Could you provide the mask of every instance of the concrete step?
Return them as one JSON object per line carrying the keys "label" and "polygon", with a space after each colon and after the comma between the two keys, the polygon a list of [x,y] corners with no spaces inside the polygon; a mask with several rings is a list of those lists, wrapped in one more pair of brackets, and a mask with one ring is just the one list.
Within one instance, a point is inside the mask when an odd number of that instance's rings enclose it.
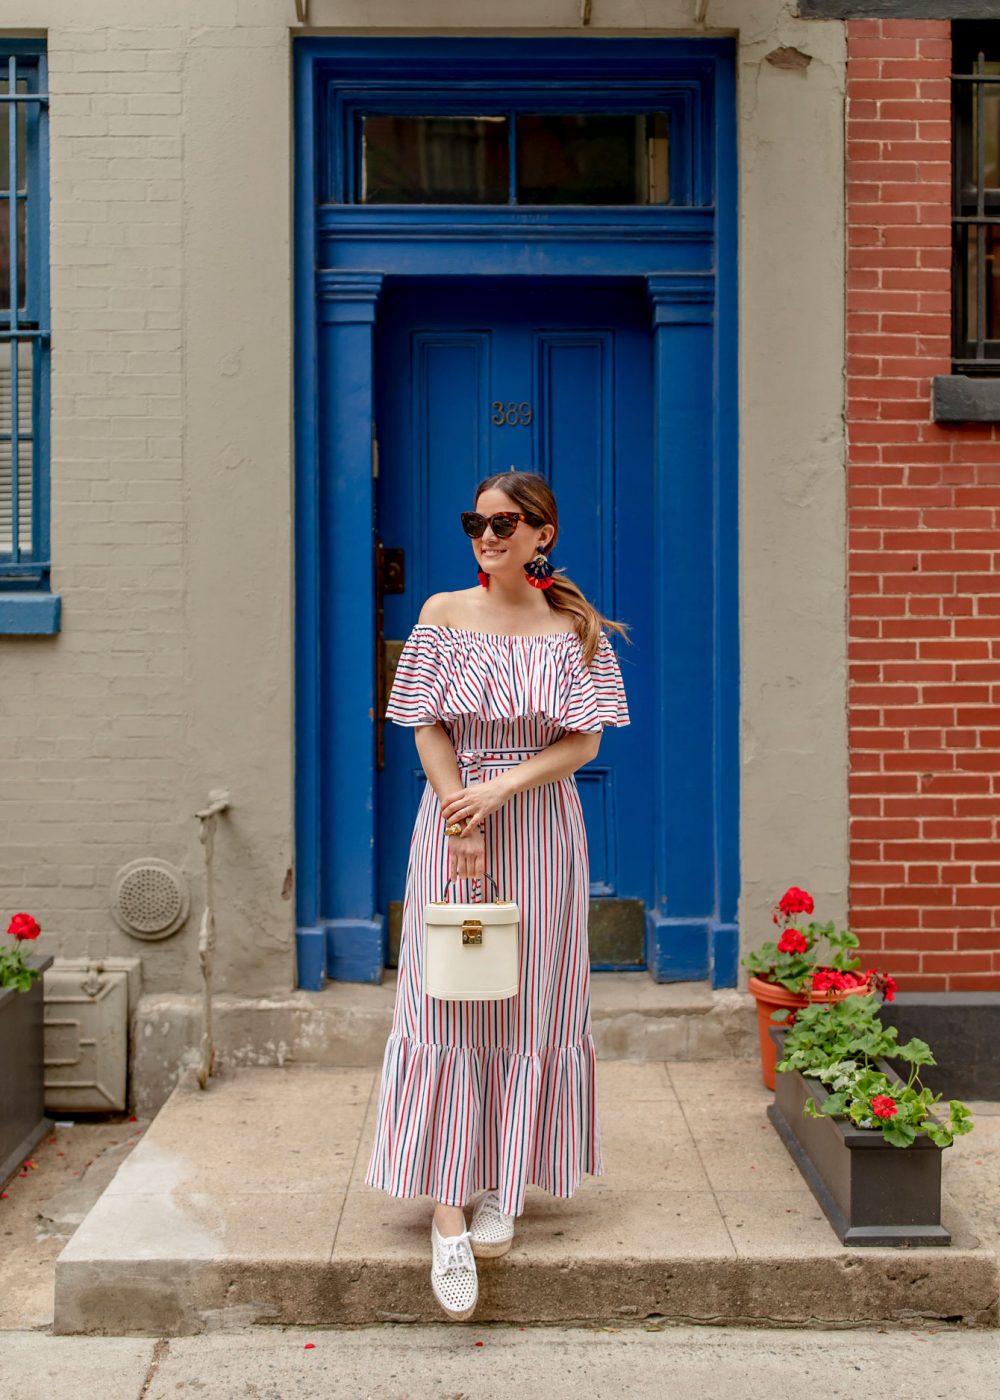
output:
{"label": "concrete step", "polygon": [[[213,1030],[219,1064],[238,1066],[380,1067],[392,1016],[397,982],[394,972],[379,986],[333,982],[320,992],[295,991],[282,996],[247,997],[223,994],[213,997]],[[598,1057],[674,1061],[748,1057],[757,1054],[755,1013],[752,998],[734,990],[713,990],[705,983],[655,984],[646,972],[597,973],[592,976],[592,1019]],[[167,994],[142,996],[137,1007],[130,1082],[136,1085],[136,1112],[154,1114],[166,1100],[182,1068],[198,1061],[203,1012],[202,997]]]}
{"label": "concrete step", "polygon": [[[477,1322],[598,1322],[654,1317],[687,1322],[801,1326],[941,1321],[997,1325],[998,1258],[949,1199],[945,1214],[955,1242],[949,1249],[843,1249],[765,1116],[769,1096],[753,1061],[635,1062],[604,1060],[598,1066],[605,1176],[589,1179],[570,1201],[531,1188],[510,1255],[481,1263]],[[429,1202],[396,1200],[363,1185],[374,1128],[377,1073],[367,1068],[227,1069],[202,1092],[189,1070],[56,1261],[54,1332],[120,1335],[179,1335],[259,1324],[329,1325],[442,1320],[429,1286]]]}

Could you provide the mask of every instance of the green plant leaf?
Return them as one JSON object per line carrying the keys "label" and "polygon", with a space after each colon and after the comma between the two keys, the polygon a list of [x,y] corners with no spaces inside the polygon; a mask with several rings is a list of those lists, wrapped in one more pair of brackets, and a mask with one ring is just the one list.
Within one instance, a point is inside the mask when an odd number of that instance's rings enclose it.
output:
{"label": "green plant leaf", "polygon": [[964,1104],[956,1100],[950,1100],[949,1104],[950,1122],[951,1131],[956,1135],[963,1135],[971,1131],[974,1125],[969,1111]]}
{"label": "green plant leaf", "polygon": [[892,1146],[902,1148],[908,1147],[915,1141],[917,1134],[913,1127],[906,1123],[892,1120],[883,1126],[883,1136]]}
{"label": "green plant leaf", "polygon": [[935,1065],[936,1061],[927,1043],[921,1039],[914,1037],[904,1044],[896,1046],[892,1052],[894,1057],[916,1065]]}

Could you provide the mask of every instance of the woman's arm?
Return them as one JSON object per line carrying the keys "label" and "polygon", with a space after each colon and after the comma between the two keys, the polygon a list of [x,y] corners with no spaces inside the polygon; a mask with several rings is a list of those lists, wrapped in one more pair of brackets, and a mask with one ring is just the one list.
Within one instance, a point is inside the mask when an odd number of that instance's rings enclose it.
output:
{"label": "woman's arm", "polygon": [[[506,791],[506,798],[539,785],[555,781],[574,772],[598,754],[602,734],[578,731],[566,734],[531,757],[497,774],[490,782],[501,785]],[[454,746],[441,723],[415,727],[415,742],[423,769],[441,803],[463,787]]]}
{"label": "woman's arm", "polygon": [[[442,806],[446,795],[463,792],[461,775],[454,747],[441,722],[432,725],[415,727],[414,736],[419,757],[426,775]],[[477,821],[466,826],[464,834],[448,837],[448,878],[482,878],[485,871],[485,837]]]}
{"label": "woman's arm", "polygon": [[455,750],[443,726],[438,722],[432,725],[415,727],[414,737],[424,771],[439,800],[442,818],[446,823],[457,819],[463,826],[462,834],[449,838],[449,877],[482,876],[485,868],[484,834],[480,827],[487,815],[501,807],[516,793],[567,776],[595,756],[600,746],[601,733],[572,732],[563,736],[530,758],[502,771],[489,780],[463,787]]}
{"label": "woman's arm", "polygon": [[423,770],[440,802],[444,801],[444,796],[462,787],[462,780],[455,750],[449,736],[439,721],[431,725],[414,727],[414,739]]}
{"label": "woman's arm", "polygon": [[574,731],[562,736],[533,756],[499,773],[494,780],[502,784],[507,791],[508,796],[568,776],[596,756],[600,748],[601,732]]}
{"label": "woman's arm", "polygon": [[530,758],[503,770],[490,779],[440,794],[442,816],[448,823],[456,821],[463,823],[463,834],[468,832],[509,801],[514,794],[568,775],[597,754],[601,735],[571,731]]}

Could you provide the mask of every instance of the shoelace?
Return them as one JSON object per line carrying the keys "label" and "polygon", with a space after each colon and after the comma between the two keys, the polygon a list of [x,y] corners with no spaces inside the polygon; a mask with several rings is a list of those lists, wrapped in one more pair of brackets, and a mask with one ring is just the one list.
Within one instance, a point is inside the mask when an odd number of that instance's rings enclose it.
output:
{"label": "shoelace", "polygon": [[474,1257],[471,1249],[469,1232],[467,1232],[454,1237],[441,1237],[440,1241],[443,1255],[441,1266],[444,1271],[459,1270],[474,1267]]}

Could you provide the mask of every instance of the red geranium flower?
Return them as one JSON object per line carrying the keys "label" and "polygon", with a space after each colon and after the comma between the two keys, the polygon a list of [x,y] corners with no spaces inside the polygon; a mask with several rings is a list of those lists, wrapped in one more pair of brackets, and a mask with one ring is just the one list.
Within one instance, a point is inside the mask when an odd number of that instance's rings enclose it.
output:
{"label": "red geranium flower", "polygon": [[803,953],[807,951],[808,945],[806,938],[799,929],[791,928],[785,931],[777,944],[778,951],[784,953]]}
{"label": "red geranium flower", "polygon": [[836,969],[828,968],[818,968],[813,975],[812,986],[815,991],[849,990],[862,985],[867,979],[853,972],[842,972]]}
{"label": "red geranium flower", "polygon": [[851,987],[859,986],[853,972],[840,972],[834,967],[818,967],[812,975],[812,991],[847,991]]}
{"label": "red geranium flower", "polygon": [[897,988],[896,980],[889,974],[873,969],[869,969],[863,974],[866,980],[870,979],[874,987],[882,993],[885,1001],[891,1002],[894,998]]}
{"label": "red geranium flower", "polygon": [[808,892],[793,886],[788,889],[779,901],[778,907],[783,914],[788,915],[799,913],[813,914],[814,902],[812,897]]}
{"label": "red geranium flower", "polygon": [[7,931],[11,935],[19,939],[32,940],[37,939],[41,931],[40,924],[29,914],[21,912],[13,916]]}
{"label": "red geranium flower", "polygon": [[875,1116],[885,1120],[897,1115],[898,1110],[896,1102],[890,1097],[883,1095],[874,1095],[871,1101],[871,1107]]}

